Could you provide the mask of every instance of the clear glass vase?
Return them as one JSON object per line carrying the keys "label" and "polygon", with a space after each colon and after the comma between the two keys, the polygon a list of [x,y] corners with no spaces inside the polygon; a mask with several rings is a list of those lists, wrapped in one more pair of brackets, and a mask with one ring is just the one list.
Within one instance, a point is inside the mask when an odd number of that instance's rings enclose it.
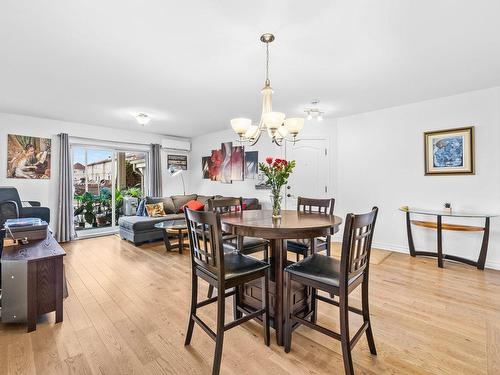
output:
{"label": "clear glass vase", "polygon": [[281,188],[277,188],[273,187],[271,191],[271,197],[270,195],[271,200],[272,210],[272,217],[276,219],[281,217],[281,207],[282,199]]}

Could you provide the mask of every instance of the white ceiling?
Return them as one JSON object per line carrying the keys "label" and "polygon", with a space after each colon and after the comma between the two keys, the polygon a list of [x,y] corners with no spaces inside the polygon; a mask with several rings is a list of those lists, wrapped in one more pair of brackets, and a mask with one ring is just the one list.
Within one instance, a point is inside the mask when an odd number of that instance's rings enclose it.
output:
{"label": "white ceiling", "polygon": [[145,111],[154,118],[145,131],[188,137],[228,127],[230,118],[241,116],[257,119],[260,111],[260,90],[263,85],[265,50],[258,37],[264,32],[275,32],[276,40],[271,46],[271,82],[275,91],[274,108],[290,115],[299,115],[310,100],[319,98],[327,117],[336,117],[488,87],[500,85],[500,1],[467,0],[277,1],[193,0],[189,1],[143,0],[91,0],[67,1],[1,0],[0,5],[0,111],[128,129],[141,129],[129,113]]}

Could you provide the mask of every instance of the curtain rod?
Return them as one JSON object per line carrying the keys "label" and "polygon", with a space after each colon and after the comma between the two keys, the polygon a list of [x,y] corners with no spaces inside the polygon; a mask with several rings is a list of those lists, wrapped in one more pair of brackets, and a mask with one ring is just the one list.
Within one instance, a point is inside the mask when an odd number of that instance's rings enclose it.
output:
{"label": "curtain rod", "polygon": [[[124,144],[145,146],[149,146],[152,144],[145,143],[131,142],[127,142],[110,140],[93,138],[86,137],[70,136],[69,134],[69,138],[77,140],[91,141],[104,142],[115,142],[120,144]],[[60,136],[60,134],[57,135]]]}
{"label": "curtain rod", "polygon": [[[112,143],[115,142],[121,144],[127,145],[142,146],[151,146],[151,144],[149,143],[128,142],[108,140],[94,138],[84,137],[72,136],[68,135],[70,139],[88,141],[104,142],[108,142]],[[166,150],[178,151],[182,151],[186,152],[187,150],[165,147],[161,146],[161,149]],[[60,136],[60,134],[57,135]]]}

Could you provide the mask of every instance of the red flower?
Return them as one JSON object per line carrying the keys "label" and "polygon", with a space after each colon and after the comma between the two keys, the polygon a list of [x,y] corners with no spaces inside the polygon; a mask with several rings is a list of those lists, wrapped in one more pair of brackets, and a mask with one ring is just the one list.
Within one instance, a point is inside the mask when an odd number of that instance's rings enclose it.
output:
{"label": "red flower", "polygon": [[266,161],[269,165],[272,164],[273,160],[273,158],[269,156],[270,157],[266,157],[265,161],[266,159]]}

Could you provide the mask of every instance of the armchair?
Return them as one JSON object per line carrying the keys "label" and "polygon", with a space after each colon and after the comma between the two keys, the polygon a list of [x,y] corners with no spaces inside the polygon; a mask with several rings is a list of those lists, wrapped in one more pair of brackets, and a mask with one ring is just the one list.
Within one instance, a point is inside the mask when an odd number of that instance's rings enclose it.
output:
{"label": "armchair", "polygon": [[39,218],[45,221],[49,224],[50,222],[50,208],[42,207],[40,203],[35,201],[27,201],[32,207],[23,207],[17,189],[13,187],[0,187],[0,228],[4,226],[5,221],[10,218]]}

